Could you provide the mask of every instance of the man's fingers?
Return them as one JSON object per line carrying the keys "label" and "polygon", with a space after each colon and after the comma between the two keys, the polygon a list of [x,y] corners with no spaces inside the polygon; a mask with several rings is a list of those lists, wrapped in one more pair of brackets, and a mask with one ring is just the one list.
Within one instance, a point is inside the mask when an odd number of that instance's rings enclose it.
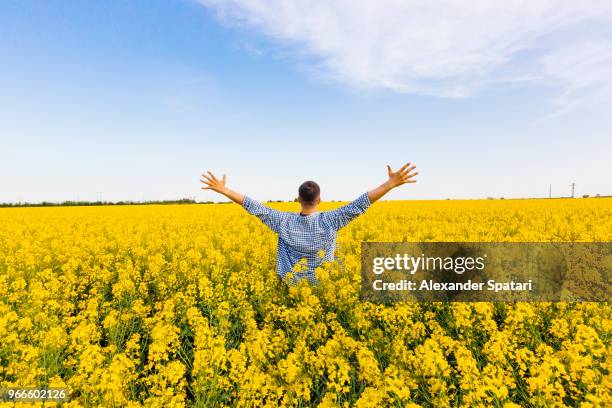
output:
{"label": "man's fingers", "polygon": [[222,180],[223,184],[225,184],[227,179],[226,174],[223,174]]}
{"label": "man's fingers", "polygon": [[412,177],[401,177],[401,179],[399,179],[403,182],[406,182],[410,180],[414,180],[413,179],[414,176],[410,176]]}
{"label": "man's fingers", "polygon": [[206,186],[201,188],[205,190],[208,189],[213,189],[214,187],[214,183],[212,182],[205,181],[201,180],[204,185]]}
{"label": "man's fingers", "polygon": [[391,168],[390,165],[388,165],[386,166],[388,171],[388,175],[391,176],[392,172],[393,173]]}
{"label": "man's fingers", "polygon": [[416,168],[416,165],[413,165],[407,168],[402,171],[401,172],[402,175],[408,174],[409,173]]}
{"label": "man's fingers", "polygon": [[403,166],[402,166],[398,172],[402,173],[407,167],[411,165],[411,163],[409,162],[407,163]]}
{"label": "man's fingers", "polygon": [[217,179],[211,171],[207,171],[208,175],[209,174],[213,181],[218,181]]}
{"label": "man's fingers", "polygon": [[206,178],[207,180],[212,181],[211,177],[206,174],[202,174],[202,177]]}
{"label": "man's fingers", "polygon": [[403,183],[406,183],[414,180],[411,179],[414,178],[417,174],[418,176],[418,172],[414,172],[416,173],[402,175],[400,179]]}

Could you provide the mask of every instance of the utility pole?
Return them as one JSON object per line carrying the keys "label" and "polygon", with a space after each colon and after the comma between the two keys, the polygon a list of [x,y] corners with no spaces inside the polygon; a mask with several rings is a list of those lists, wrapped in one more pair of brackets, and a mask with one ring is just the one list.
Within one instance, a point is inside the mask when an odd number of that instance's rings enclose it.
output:
{"label": "utility pole", "polygon": [[575,182],[572,182],[571,186],[572,188],[572,192],[571,197],[574,198],[575,192]]}
{"label": "utility pole", "polygon": [[549,184],[549,195],[548,197],[549,199],[552,198],[552,184]]}

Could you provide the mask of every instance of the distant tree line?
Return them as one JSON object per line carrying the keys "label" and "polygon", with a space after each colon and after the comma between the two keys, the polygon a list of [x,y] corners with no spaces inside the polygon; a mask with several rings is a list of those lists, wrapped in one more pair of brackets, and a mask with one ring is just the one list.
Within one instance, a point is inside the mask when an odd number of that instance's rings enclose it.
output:
{"label": "distant tree line", "polygon": [[[70,200],[61,202],[51,202],[45,201],[37,203],[24,202],[10,203],[0,203],[0,208],[13,207],[49,207],[72,206],[103,206],[126,205],[164,205],[187,204],[230,204],[232,201],[220,201],[222,202],[209,201],[199,202],[190,198],[182,198],[184,199],[168,200],[136,201],[129,201],[131,200],[113,202],[111,201],[74,201]],[[582,198],[600,198],[612,197],[612,195],[602,195],[598,194],[591,196],[584,194]],[[268,200],[267,203],[272,203],[293,202],[289,200]],[[495,200],[495,197],[487,197],[488,200]],[[332,200],[329,202],[343,202],[340,200]],[[556,198],[572,198],[570,197],[553,197]],[[499,200],[504,200],[504,197],[500,197]],[[297,198],[292,201],[297,203]],[[445,200],[451,200],[450,197]]]}
{"label": "distant tree line", "polygon": [[[59,202],[52,202],[46,201],[35,203],[26,202],[8,203],[0,203],[0,208],[5,207],[49,207],[72,206],[103,206],[126,205],[163,205],[186,204],[230,204],[232,201],[221,201],[217,202],[213,201],[207,201],[199,202],[191,198],[182,198],[184,199],[168,200],[134,201],[129,200],[115,201],[82,201],[70,200]],[[286,200],[271,200],[267,202],[273,203],[290,202]]]}
{"label": "distant tree line", "polygon": [[[194,199],[184,198],[183,199],[169,200],[136,201],[119,201],[115,202],[109,201],[74,201],[70,200],[61,202],[49,202],[45,201],[38,203],[21,202],[17,203],[0,203],[0,207],[45,207],[68,206],[102,206],[125,205],[161,205],[184,204],[199,204]],[[200,204],[214,204],[213,200],[199,203]]]}

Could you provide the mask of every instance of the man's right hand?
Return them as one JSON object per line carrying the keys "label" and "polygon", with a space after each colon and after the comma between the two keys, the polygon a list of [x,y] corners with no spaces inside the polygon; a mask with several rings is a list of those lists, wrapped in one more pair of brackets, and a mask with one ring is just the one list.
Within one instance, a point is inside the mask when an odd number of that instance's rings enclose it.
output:
{"label": "man's right hand", "polygon": [[413,179],[419,173],[417,172],[410,173],[417,167],[409,162],[407,163],[396,172],[393,172],[390,166],[388,164],[387,167],[389,180],[388,181],[393,189],[394,188],[407,183],[414,183],[417,181]]}
{"label": "man's right hand", "polygon": [[376,202],[392,189],[407,183],[414,183],[417,181],[413,179],[419,173],[417,172],[410,173],[417,167],[415,165],[411,165],[411,163],[407,163],[396,172],[392,171],[391,167],[387,164],[388,177],[387,181],[376,188],[368,192],[368,197],[371,203]]}

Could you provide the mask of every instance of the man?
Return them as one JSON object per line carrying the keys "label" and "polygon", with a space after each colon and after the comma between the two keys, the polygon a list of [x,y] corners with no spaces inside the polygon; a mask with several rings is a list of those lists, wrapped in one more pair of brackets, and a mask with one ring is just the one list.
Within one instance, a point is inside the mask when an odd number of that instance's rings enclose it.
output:
{"label": "man", "polygon": [[391,171],[391,166],[387,166],[388,180],[374,189],[363,194],[350,204],[331,211],[319,212],[317,208],[320,201],[320,189],[317,183],[310,181],[304,182],[299,188],[298,200],[301,205],[301,213],[283,212],[267,207],[249,197],[236,192],[226,187],[226,175],[219,179],[209,170],[200,181],[205,184],[204,190],[212,190],[225,196],[243,207],[251,214],[257,217],[278,235],[278,245],[276,270],[281,279],[289,272],[294,273],[297,264],[301,264],[301,260],[306,259],[305,271],[296,272],[294,276],[294,282],[306,277],[311,283],[317,283],[313,270],[325,261],[333,261],[335,249],[337,231],[367,210],[370,205],[381,198],[392,189],[407,183],[415,183],[414,177],[419,173],[412,171],[417,167],[408,162],[396,172]]}

